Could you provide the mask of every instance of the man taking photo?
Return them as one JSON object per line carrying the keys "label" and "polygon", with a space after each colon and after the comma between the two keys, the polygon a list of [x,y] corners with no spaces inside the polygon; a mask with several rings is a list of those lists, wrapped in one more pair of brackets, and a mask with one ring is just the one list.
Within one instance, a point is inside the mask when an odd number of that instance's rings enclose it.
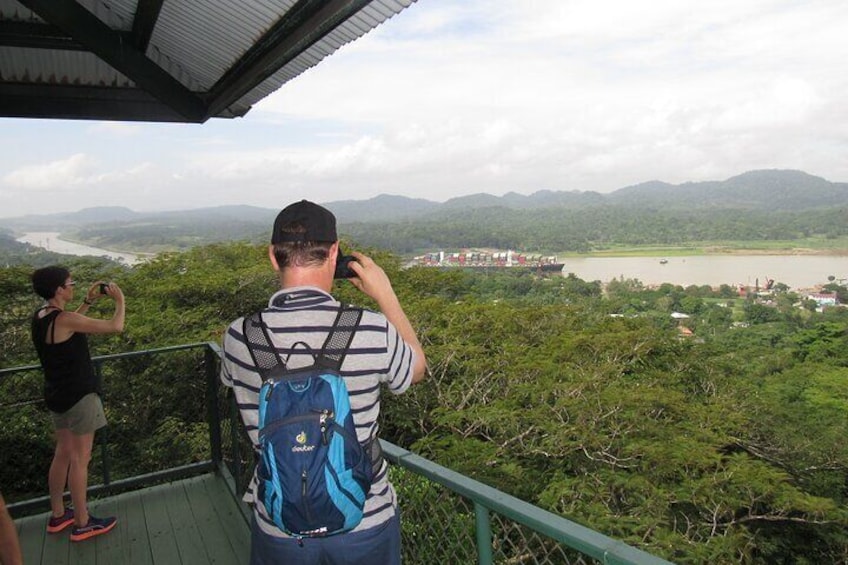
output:
{"label": "man taking photo", "polygon": [[[348,265],[350,282],[378,304],[379,312],[364,309],[354,330],[338,371],[346,386],[357,440],[374,462],[374,475],[364,501],[361,521],[349,531],[332,535],[290,535],[275,520],[276,510],[266,508],[256,470],[244,498],[254,509],[251,539],[251,564],[299,563],[400,564],[400,526],[396,495],[387,477],[387,464],[374,452],[377,441],[381,384],[394,394],[400,394],[424,378],[426,366],[425,354],[384,270],[368,256],[354,252]],[[303,200],[284,208],[275,219],[269,250],[269,259],[279,278],[280,288],[261,312],[261,322],[271,347],[288,369],[309,366],[315,361],[314,353],[322,350],[344,306],[330,295],[340,257],[335,215],[319,205]],[[244,318],[239,318],[230,325],[223,341],[225,356],[221,372],[221,381],[233,389],[245,427],[257,453],[261,453],[259,395],[263,379],[247,338]]]}

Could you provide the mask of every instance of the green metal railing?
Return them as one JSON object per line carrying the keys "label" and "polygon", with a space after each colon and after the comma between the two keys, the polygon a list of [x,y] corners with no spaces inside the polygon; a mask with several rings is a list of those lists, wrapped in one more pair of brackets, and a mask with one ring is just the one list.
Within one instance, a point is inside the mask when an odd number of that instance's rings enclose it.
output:
{"label": "green metal railing", "polygon": [[[390,477],[398,493],[402,519],[403,563],[556,564],[606,563],[611,564],[657,565],[669,562],[537,507],[437,464],[383,440],[384,455],[390,464]],[[208,431],[208,452],[168,467],[115,478],[112,450],[120,446],[120,426],[110,421],[110,435],[100,434],[98,473],[92,474],[102,482],[89,488],[92,494],[110,494],[207,472],[221,472],[226,476],[233,495],[239,500],[253,470],[254,454],[239,417],[232,394],[219,383],[218,376],[222,351],[216,343],[207,342],[95,357],[95,368],[104,378],[104,402],[113,412],[118,404],[125,410],[134,410],[128,399],[114,397],[110,391],[110,379],[161,379],[163,388],[172,382],[189,383],[203,400],[202,407],[190,402],[176,403],[187,412],[185,417],[203,420]],[[30,366],[0,370],[0,386],[5,404],[0,405],[0,411],[26,409],[44,411],[38,384],[42,378],[40,366]],[[11,502],[9,508],[14,517],[49,509],[49,497],[41,497]],[[160,356],[181,356],[179,361],[172,360],[165,366],[153,365]],[[10,390],[23,390],[24,397],[8,400]],[[9,385],[9,379],[27,379],[26,386]],[[241,505],[246,518],[250,515],[246,505]],[[10,485],[0,485],[5,493]]]}
{"label": "green metal railing", "polygon": [[[218,372],[220,351],[216,344],[206,342],[92,357],[95,371],[103,378],[103,398],[109,414],[110,425],[97,432],[92,458],[89,493],[93,496],[111,495],[155,484],[216,471],[221,467],[221,427],[219,417],[222,411],[218,404]],[[169,379],[191,379],[199,382],[201,390],[205,392],[203,405],[198,409],[207,425],[209,451],[201,457],[184,458],[173,462],[167,466],[139,473],[137,468],[115,475],[116,462],[113,452],[123,439],[120,432],[120,414],[116,414],[118,404],[125,410],[136,410],[140,407],[123,398],[116,398],[110,387],[110,378],[142,380],[151,369],[149,361],[152,357],[186,355],[192,357],[189,368],[184,368],[173,374],[161,376],[162,390],[167,390]],[[52,439],[48,439],[47,420],[41,390],[43,375],[40,364],[0,369],[0,387],[3,403],[0,407],[0,420],[8,422],[19,419],[22,413],[37,414],[43,422],[38,431],[43,432],[52,449]],[[0,485],[13,517],[23,516],[49,509],[49,495],[19,500],[8,494],[17,490],[14,485]],[[117,370],[113,369],[117,365],[124,365]]]}
{"label": "green metal railing", "polygon": [[[659,565],[669,562],[537,507],[421,457],[387,441],[381,440],[384,455],[390,464],[390,477],[398,493],[402,522],[403,563],[429,565],[433,563],[524,564],[575,564],[601,562],[606,564]],[[233,478],[234,493],[239,499],[249,481],[254,461],[253,450],[243,429],[234,399],[230,398],[228,423],[230,444],[225,460]]]}
{"label": "green metal railing", "polygon": [[[403,500],[403,479],[395,481],[401,496],[400,504],[404,522],[410,522],[410,512],[414,512],[414,525],[420,530],[422,526],[429,526],[429,539],[426,548],[410,535],[403,538],[405,563],[464,562],[457,559],[456,551],[442,559],[432,560],[433,550],[438,551],[438,538],[445,530],[445,524],[452,520],[452,516],[438,511],[439,507],[473,513],[474,536],[467,535],[464,542],[447,543],[454,549],[473,545],[476,554],[463,556],[470,562],[482,564],[503,563],[587,563],[586,558],[607,564],[668,564],[669,562],[537,507],[435,463],[390,443],[383,441],[384,454],[389,462],[431,483],[425,487],[425,496],[416,495],[413,508]],[[463,528],[452,530],[460,535]],[[440,502],[434,504],[434,493]],[[426,559],[420,559],[419,555],[427,555]]]}

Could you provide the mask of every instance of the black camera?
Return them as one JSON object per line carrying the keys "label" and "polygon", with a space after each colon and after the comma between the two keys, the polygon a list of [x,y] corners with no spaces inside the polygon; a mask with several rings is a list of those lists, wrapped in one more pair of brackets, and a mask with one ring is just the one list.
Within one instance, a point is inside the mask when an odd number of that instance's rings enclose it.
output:
{"label": "black camera", "polygon": [[356,277],[356,273],[349,267],[349,263],[356,260],[353,256],[343,255],[340,247],[339,247],[336,261],[336,265],[334,275],[334,279],[343,279]]}
{"label": "black camera", "polygon": [[99,288],[100,286],[100,293],[104,295],[107,295],[108,283],[100,283]]}

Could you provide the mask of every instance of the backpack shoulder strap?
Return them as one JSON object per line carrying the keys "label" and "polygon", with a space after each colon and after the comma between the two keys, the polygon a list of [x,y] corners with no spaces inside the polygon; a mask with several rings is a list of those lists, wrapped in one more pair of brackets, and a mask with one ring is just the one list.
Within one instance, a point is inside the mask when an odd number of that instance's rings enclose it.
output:
{"label": "backpack shoulder strap", "polygon": [[338,371],[351,344],[355,332],[363,313],[362,309],[341,305],[339,311],[331,331],[322,347],[319,357],[318,363],[325,367]]}
{"label": "backpack shoulder strap", "polygon": [[[353,336],[363,315],[363,309],[351,306],[342,305],[337,316],[332,329],[323,346],[317,362],[324,367],[339,371],[342,363],[352,342]],[[370,459],[373,477],[377,476],[382,467],[383,461],[382,451],[379,439],[373,437],[365,444],[361,445]]]}
{"label": "backpack shoulder strap", "polygon": [[264,373],[278,366],[285,366],[276,349],[271,342],[267,327],[262,318],[261,312],[257,312],[252,315],[244,318],[243,325],[243,332],[247,346],[256,367],[259,369],[260,373]]}

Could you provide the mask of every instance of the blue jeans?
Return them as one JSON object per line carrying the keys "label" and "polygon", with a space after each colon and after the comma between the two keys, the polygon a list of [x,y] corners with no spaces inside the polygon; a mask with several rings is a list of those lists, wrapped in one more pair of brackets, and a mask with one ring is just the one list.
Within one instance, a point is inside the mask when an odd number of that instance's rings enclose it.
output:
{"label": "blue jeans", "polygon": [[251,527],[251,546],[250,565],[281,565],[285,564],[310,565],[400,565],[400,520],[397,512],[394,517],[383,524],[360,532],[339,534],[334,536],[298,539],[292,538],[277,538],[266,534],[260,530],[254,517]]}

